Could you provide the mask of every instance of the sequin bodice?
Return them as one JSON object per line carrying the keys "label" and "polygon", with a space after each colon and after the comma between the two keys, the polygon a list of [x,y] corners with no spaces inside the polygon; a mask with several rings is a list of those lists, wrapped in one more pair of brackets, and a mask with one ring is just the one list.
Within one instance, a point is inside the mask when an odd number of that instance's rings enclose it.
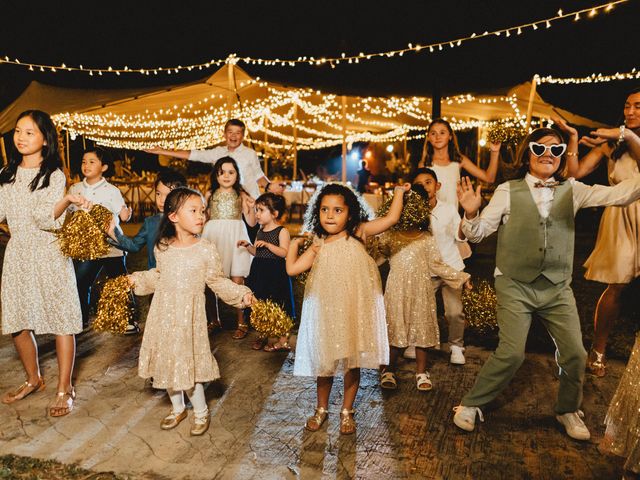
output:
{"label": "sequin bodice", "polygon": [[219,189],[211,195],[208,207],[209,217],[211,220],[226,219],[240,220],[242,217],[242,198],[234,191],[226,192]]}

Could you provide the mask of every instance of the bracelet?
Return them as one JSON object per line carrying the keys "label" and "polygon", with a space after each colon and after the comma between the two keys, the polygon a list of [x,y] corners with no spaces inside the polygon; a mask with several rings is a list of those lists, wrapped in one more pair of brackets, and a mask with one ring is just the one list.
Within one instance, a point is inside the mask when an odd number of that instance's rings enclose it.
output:
{"label": "bracelet", "polygon": [[576,152],[567,152],[566,155],[569,156],[576,156],[579,154]]}
{"label": "bracelet", "polygon": [[623,124],[619,126],[620,131],[618,139],[618,144],[620,144],[624,142],[625,141],[625,137],[624,136],[626,127],[625,124]]}

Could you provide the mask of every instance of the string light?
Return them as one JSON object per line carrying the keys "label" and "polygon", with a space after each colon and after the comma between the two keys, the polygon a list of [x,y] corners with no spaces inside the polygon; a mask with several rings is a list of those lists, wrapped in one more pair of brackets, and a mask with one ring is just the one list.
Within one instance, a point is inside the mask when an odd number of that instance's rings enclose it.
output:
{"label": "string light", "polygon": [[195,68],[201,69],[228,64],[236,64],[240,62],[251,65],[278,66],[294,67],[300,65],[322,66],[328,64],[333,68],[341,64],[351,64],[375,58],[391,58],[397,55],[402,56],[406,53],[412,53],[442,51],[444,46],[448,45],[452,48],[460,46],[465,42],[489,36],[500,36],[504,32],[506,37],[510,36],[509,30],[514,30],[520,36],[529,26],[534,30],[538,30],[538,24],[543,24],[549,29],[552,22],[573,17],[575,22],[581,19],[580,14],[586,14],[590,17],[595,16],[599,11],[610,12],[615,5],[625,3],[630,0],[616,0],[604,4],[566,13],[561,8],[554,17],[541,19],[528,23],[504,28],[490,32],[486,31],[479,35],[474,33],[468,36],[443,41],[430,44],[419,44],[409,43],[406,48],[379,52],[360,52],[356,55],[348,55],[343,52],[338,56],[317,58],[310,56],[304,56],[288,59],[272,59],[256,58],[248,56],[239,56],[233,53],[224,59],[213,59],[206,62],[184,66],[180,65],[176,66],[162,67],[115,68],[111,66],[104,68],[77,66],[67,66],[65,62],[59,66],[34,63],[25,63],[8,57],[0,58],[0,63],[16,65],[32,70],[37,67],[43,72],[48,70],[53,73],[59,71],[87,73],[92,77],[95,72],[99,75],[108,74],[120,75],[125,74],[158,75],[159,73],[174,74],[184,71],[190,71]]}
{"label": "string light", "polygon": [[550,76],[541,77],[537,75],[534,77],[536,82],[539,84],[547,83],[552,84],[574,84],[597,83],[601,83],[613,81],[628,80],[633,80],[640,79],[640,72],[638,68],[633,68],[631,71],[622,73],[618,72],[611,74],[592,73],[591,75],[583,77],[578,77],[558,78]]}

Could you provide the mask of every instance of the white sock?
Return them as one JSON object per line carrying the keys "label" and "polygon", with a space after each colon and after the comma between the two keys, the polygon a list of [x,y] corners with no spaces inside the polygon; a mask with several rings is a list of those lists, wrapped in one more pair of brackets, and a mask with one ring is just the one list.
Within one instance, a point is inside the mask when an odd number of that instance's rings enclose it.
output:
{"label": "white sock", "polygon": [[174,414],[178,414],[182,413],[185,409],[184,396],[182,390],[176,390],[166,389],[172,404],[172,411]]}
{"label": "white sock", "polygon": [[208,409],[205,397],[203,383],[196,383],[193,389],[186,392],[193,407],[195,418],[201,418],[205,417],[208,413]]}

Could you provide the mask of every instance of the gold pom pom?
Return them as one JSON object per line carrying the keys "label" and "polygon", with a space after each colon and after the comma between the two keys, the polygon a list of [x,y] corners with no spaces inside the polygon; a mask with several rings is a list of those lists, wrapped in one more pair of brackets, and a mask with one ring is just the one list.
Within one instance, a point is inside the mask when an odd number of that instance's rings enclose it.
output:
{"label": "gold pom pom", "polygon": [[[424,230],[428,228],[430,211],[429,204],[421,195],[411,190],[405,194],[403,207],[400,219],[396,225],[391,229],[400,231],[419,230]],[[393,197],[386,199],[377,212],[377,217],[385,216],[388,212],[392,203]]]}
{"label": "gold pom pom", "polygon": [[105,256],[110,251],[110,246],[106,239],[105,232],[109,227],[113,214],[107,209],[100,205],[94,205],[89,212],[82,210],[78,210],[66,218],[62,228],[53,232],[58,238],[62,254],[73,259],[80,260],[91,260]]}
{"label": "gold pom pom", "polygon": [[492,143],[512,144],[517,145],[527,134],[527,130],[519,126],[515,126],[497,123],[491,126],[487,134],[488,140]]}
{"label": "gold pom pom", "polygon": [[251,306],[250,322],[261,337],[277,337],[284,336],[290,332],[293,327],[293,321],[282,307],[270,300],[259,300]]}
{"label": "gold pom pom", "polygon": [[464,290],[462,294],[462,304],[467,323],[469,327],[474,328],[481,333],[487,332],[497,328],[497,300],[495,291],[488,281],[482,280],[471,290]]}
{"label": "gold pom pom", "polygon": [[96,331],[113,333],[118,334],[124,334],[128,325],[133,318],[134,310],[131,300],[131,285],[127,275],[123,275],[107,280],[104,285],[98,303],[98,309],[97,316],[93,323],[93,327]]}
{"label": "gold pom pom", "polygon": [[[299,245],[298,252],[298,256],[301,256],[313,243],[313,237],[308,237]],[[308,277],[310,270],[301,273],[296,276],[297,281],[304,285]]]}

